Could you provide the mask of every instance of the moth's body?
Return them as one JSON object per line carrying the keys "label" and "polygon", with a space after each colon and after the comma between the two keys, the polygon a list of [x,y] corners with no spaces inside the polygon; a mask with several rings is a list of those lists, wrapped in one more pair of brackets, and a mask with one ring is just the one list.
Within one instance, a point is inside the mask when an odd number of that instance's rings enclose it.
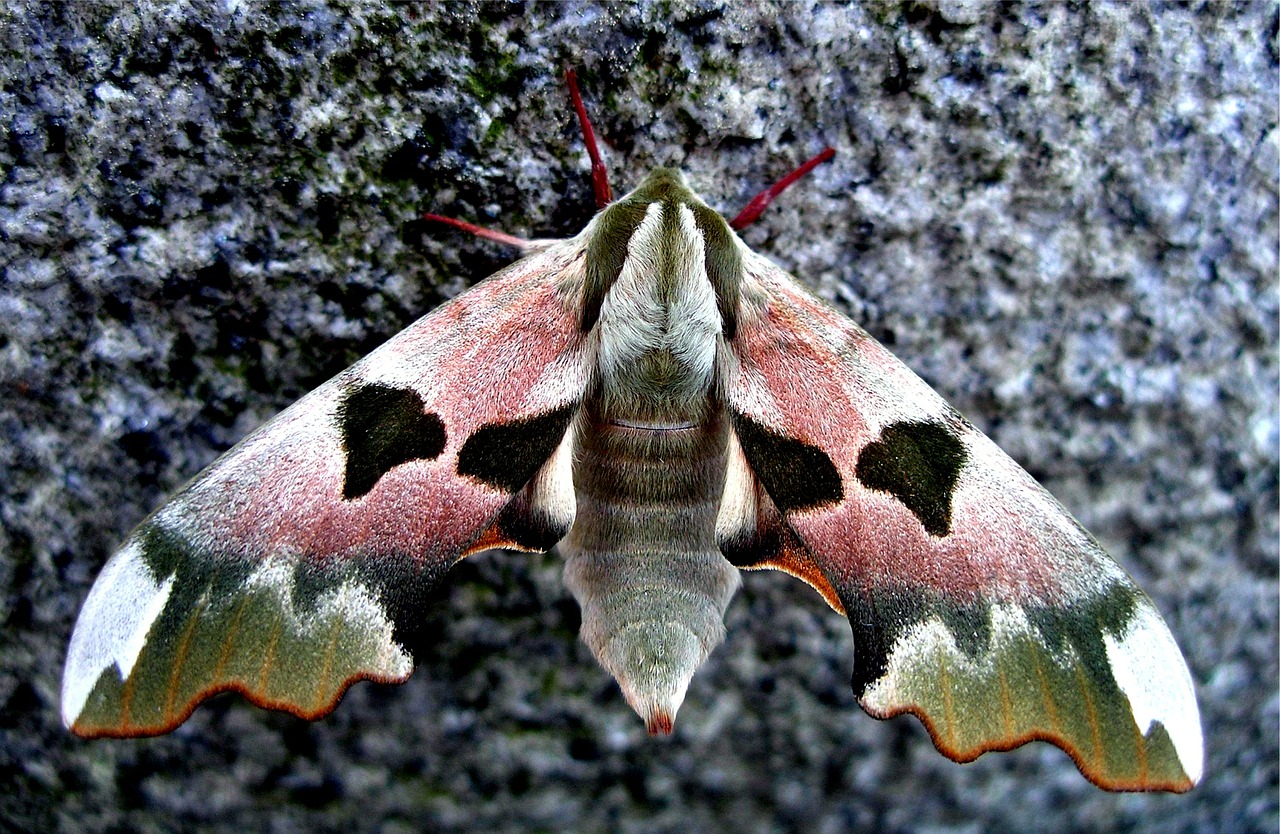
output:
{"label": "moth's body", "polygon": [[709,212],[671,171],[658,171],[630,197],[634,203],[602,216],[600,224],[618,224],[620,237],[643,205],[643,218],[628,237],[625,259],[603,298],[595,328],[602,349],[572,435],[576,520],[559,548],[566,559],[565,580],[583,608],[582,636],[604,666],[622,683],[627,700],[645,720],[651,733],[668,732],[692,675],[724,636],[723,613],[740,582],[737,570],[724,559],[715,529],[729,461],[729,418],[718,389],[727,351],[717,292],[706,274],[705,240],[690,206]]}
{"label": "moth's body", "polygon": [[1187,791],[1201,776],[1203,751],[1194,689],[1184,660],[1153,604],[1053,497],[868,334],[748,247],[671,171],[659,171],[617,203],[596,180],[601,213],[575,238],[529,246],[530,255],[436,310],[280,415],[214,463],[134,531],[90,590],[70,642],[62,693],[63,722],[82,736],[148,735],[172,730],[208,695],[226,689],[311,719],[326,714],[357,679],[404,682],[412,671],[410,632],[430,589],[461,558],[487,549],[561,550],[566,580],[583,609],[582,635],[652,732],[668,732],[694,671],[724,635],[723,614],[738,584],[738,569],[775,568],[806,580],[854,629],[853,689],[865,710],[880,719],[911,712],[925,723],[938,749],[959,762],[1041,738],[1063,747],[1092,781],[1110,789]]}

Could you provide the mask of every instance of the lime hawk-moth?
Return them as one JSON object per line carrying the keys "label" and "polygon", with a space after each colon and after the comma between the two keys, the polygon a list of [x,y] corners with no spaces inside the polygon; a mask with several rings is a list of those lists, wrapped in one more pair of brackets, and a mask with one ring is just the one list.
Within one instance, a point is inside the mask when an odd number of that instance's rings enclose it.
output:
{"label": "lime hawk-moth", "polygon": [[583,609],[582,637],[653,733],[668,733],[694,672],[725,636],[723,615],[739,584],[739,569],[777,568],[805,581],[852,625],[855,649],[853,687],[865,711],[879,718],[915,713],[942,753],[961,762],[1039,738],[1066,749],[1086,777],[1105,789],[1185,791],[1202,776],[1202,738],[1194,690],[1183,656],[1151,601],[1052,496],[865,331],[815,297],[734,234],[795,177],[780,182],[729,223],[697,197],[674,170],[657,170],[628,194],[614,201],[572,76],[569,85],[591,155],[599,211],[582,232],[567,240],[523,242],[525,257],[435,310],[243,440],[142,523],[103,569],[84,604],[71,639],[62,690],[63,722],[82,737],[152,735],[172,730],[212,693],[235,689],[255,703],[314,719],[328,713],[354,681],[404,682],[413,665],[400,631],[419,614],[423,595],[462,557],[493,548],[561,551],[567,584]]}

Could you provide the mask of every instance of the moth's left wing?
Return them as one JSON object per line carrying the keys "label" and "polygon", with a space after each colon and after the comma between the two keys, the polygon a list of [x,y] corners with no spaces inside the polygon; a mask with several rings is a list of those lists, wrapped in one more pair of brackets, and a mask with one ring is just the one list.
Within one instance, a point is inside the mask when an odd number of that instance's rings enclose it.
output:
{"label": "moth's left wing", "polygon": [[575,512],[570,469],[570,423],[589,376],[575,290],[581,283],[581,246],[567,240],[520,261],[434,311],[256,431],[206,470],[137,528],[104,569],[86,599],[70,643],[63,684],[63,722],[83,737],[149,735],[172,730],[204,698],[218,691],[237,690],[256,703],[312,718],[326,714],[354,680],[404,681],[412,668],[404,634],[413,632],[427,590],[462,556],[498,546],[546,550],[567,531]]}
{"label": "moth's left wing", "polygon": [[855,639],[854,689],[866,711],[880,719],[911,712],[922,720],[940,751],[961,762],[1040,738],[1064,748],[1091,781],[1110,789],[1187,791],[1202,775],[1202,739],[1194,692],[1185,662],[1151,601],[1050,494],[867,333],[808,293],[784,272],[754,253],[743,253],[746,276],[734,350],[738,365],[726,387],[736,435],[718,529],[723,551],[741,566],[778,568],[806,580],[851,621]]}

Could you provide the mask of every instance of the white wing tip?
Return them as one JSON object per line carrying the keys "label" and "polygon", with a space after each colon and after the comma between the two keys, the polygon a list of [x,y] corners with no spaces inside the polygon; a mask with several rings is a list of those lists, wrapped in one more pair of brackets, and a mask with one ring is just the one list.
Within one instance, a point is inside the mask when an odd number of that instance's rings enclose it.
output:
{"label": "white wing tip", "polygon": [[1167,627],[1150,604],[1145,602],[1139,606],[1127,628],[1118,638],[1104,632],[1108,660],[1117,683],[1129,702],[1135,721],[1144,736],[1158,720],[1166,730],[1185,773],[1194,786],[1203,776],[1204,746],[1200,719],[1193,683],[1186,663]]}
{"label": "white wing tip", "polygon": [[165,607],[173,584],[173,575],[158,583],[143,559],[141,546],[135,541],[131,541],[111,558],[89,592],[77,620],[68,649],[62,685],[61,719],[68,729],[73,728],[101,674],[114,664],[119,671],[122,680],[128,678],[144,646],[148,632]]}

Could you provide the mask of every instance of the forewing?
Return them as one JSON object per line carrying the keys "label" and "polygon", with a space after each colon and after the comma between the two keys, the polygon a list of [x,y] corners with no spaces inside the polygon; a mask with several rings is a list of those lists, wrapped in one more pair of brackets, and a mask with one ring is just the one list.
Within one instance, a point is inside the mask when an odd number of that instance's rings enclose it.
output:
{"label": "forewing", "polygon": [[738,365],[727,392],[737,438],[718,530],[727,556],[740,565],[781,568],[808,581],[849,617],[855,636],[854,688],[865,710],[882,719],[909,711],[921,718],[941,752],[960,762],[1040,738],[1066,749],[1089,780],[1111,789],[1188,790],[1201,776],[1202,740],[1194,692],[1184,660],[1153,604],[1053,497],[866,332],[809,294],[779,268],[749,253],[738,332],[733,344]]}
{"label": "forewing", "polygon": [[421,614],[414,611],[432,585],[463,555],[492,547],[547,549],[566,532],[575,513],[566,433],[588,377],[573,288],[580,285],[581,251],[568,241],[522,260],[431,313],[260,428],[203,472],[133,532],[91,589],[71,639],[63,685],[63,721],[81,736],[142,735],[168,731],[184,720],[198,701],[217,691],[238,690],[256,703],[313,718],[330,711],[347,686],[358,679],[403,682],[413,669],[402,635]]}

